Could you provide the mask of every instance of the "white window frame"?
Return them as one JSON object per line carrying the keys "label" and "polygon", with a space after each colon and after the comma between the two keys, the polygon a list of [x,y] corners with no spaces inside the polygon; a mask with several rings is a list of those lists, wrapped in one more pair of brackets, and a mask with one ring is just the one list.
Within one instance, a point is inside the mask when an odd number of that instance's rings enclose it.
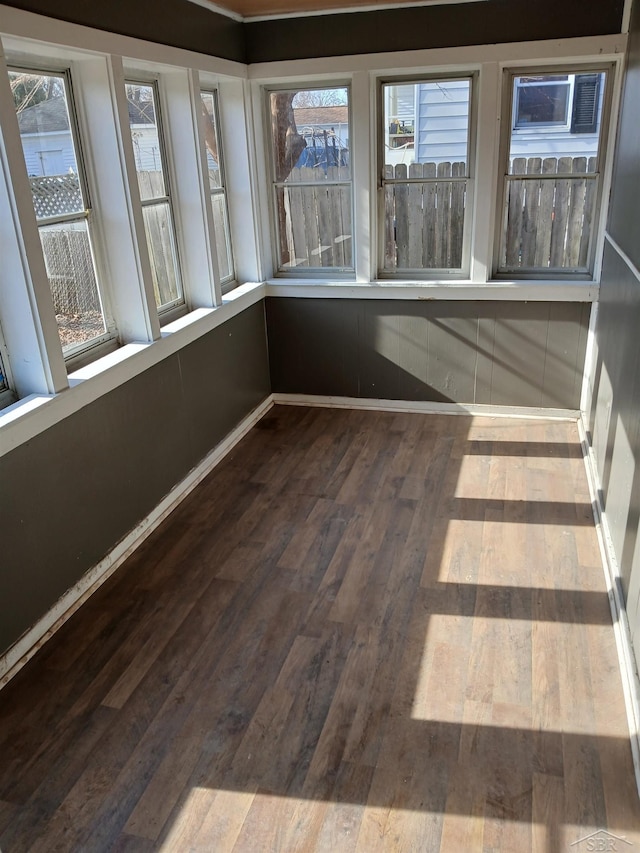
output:
{"label": "white window frame", "polygon": [[134,178],[137,191],[137,200],[141,209],[166,204],[169,212],[170,238],[178,294],[176,298],[158,306],[154,301],[161,325],[165,325],[186,313],[189,309],[182,267],[182,255],[178,231],[178,215],[174,198],[174,186],[177,182],[174,177],[173,162],[168,142],[169,132],[166,126],[164,112],[165,100],[161,87],[162,77],[158,74],[147,74],[127,71],[124,85],[151,87],[153,95],[154,112],[159,144],[159,155],[164,183],[165,195],[143,200],[139,191],[133,143],[130,124],[127,125],[133,154]]}
{"label": "white window frame", "polygon": [[218,87],[202,85],[200,91],[200,95],[208,95],[212,97],[213,105],[214,132],[216,137],[218,156],[218,165],[220,177],[220,187],[212,188],[209,183],[208,174],[206,184],[208,191],[208,202],[213,218],[213,196],[222,196],[225,213],[226,226],[223,236],[226,246],[226,250],[230,263],[230,274],[223,277],[220,273],[220,267],[218,262],[218,275],[222,293],[227,293],[235,286],[236,282],[235,260],[231,232],[231,224],[226,173],[226,158],[221,127],[220,95]]}
{"label": "white window frame", "polygon": [[[469,279],[472,214],[474,207],[475,170],[478,73],[472,72],[405,77],[382,77],[377,80],[378,91],[377,104],[378,173],[377,184],[380,197],[377,220],[378,244],[378,256],[377,279],[407,279],[425,280],[438,279],[465,280]],[[385,236],[384,207],[384,190],[387,185],[436,182],[438,178],[398,179],[388,179],[384,178],[385,160],[385,144],[387,132],[385,117],[384,86],[412,83],[416,85],[414,128],[414,151],[419,147],[419,129],[417,125],[418,107],[418,86],[422,83],[446,83],[460,80],[469,81],[469,102],[468,111],[466,175],[462,177],[453,177],[451,181],[464,182],[466,187],[466,199],[463,232],[461,266],[456,268],[425,268],[389,270],[384,269],[384,240]]]}
{"label": "white window frame", "polygon": [[109,287],[105,280],[104,271],[99,262],[100,251],[100,233],[93,201],[90,176],[85,155],[85,139],[84,128],[75,91],[75,75],[72,63],[49,62],[44,64],[42,58],[26,57],[21,61],[8,63],[8,73],[23,72],[28,74],[59,77],[63,80],[65,98],[81,193],[85,207],[84,211],[73,214],[36,219],[38,229],[60,222],[84,222],[86,226],[93,267],[105,328],[104,332],[85,342],[80,342],[62,350],[66,368],[70,371],[114,350],[118,345],[118,332],[112,309]]}
{"label": "white window frame", "polygon": [[[356,157],[354,153],[354,127],[353,88],[351,80],[340,79],[322,80],[296,79],[287,84],[263,86],[260,95],[262,109],[266,160],[265,169],[269,182],[268,190],[270,217],[271,249],[274,275],[279,278],[325,279],[347,281],[356,278],[357,266],[357,256],[355,188]],[[351,265],[342,267],[296,267],[286,268],[281,264],[277,206],[277,188],[287,186],[286,182],[278,182],[274,173],[275,159],[269,102],[271,94],[278,92],[307,91],[336,88],[347,89],[350,180],[335,182],[318,182],[317,186],[339,185],[348,186],[350,191],[351,225]]]}
{"label": "white window frame", "polygon": [[[499,178],[497,182],[493,267],[493,280],[515,280],[583,282],[593,281],[598,275],[596,260],[604,235],[604,206],[602,201],[606,187],[610,180],[611,159],[607,155],[613,131],[614,87],[617,66],[612,62],[575,63],[569,60],[560,64],[531,66],[510,65],[503,68],[502,95],[502,130],[499,149]],[[506,187],[509,180],[514,180],[508,169],[511,138],[519,132],[514,129],[515,89],[515,79],[520,76],[543,74],[567,74],[574,81],[576,74],[589,72],[605,72],[605,81],[603,89],[597,157],[598,167],[596,173],[585,173],[589,180],[596,181],[594,207],[587,259],[586,269],[531,268],[515,269],[501,265],[506,211]],[[540,131],[550,133],[571,127],[572,99],[568,106],[569,125],[549,125]],[[573,97],[573,83],[571,91]]]}
{"label": "white window frame", "polygon": [[[575,79],[575,74],[567,74],[567,81],[554,81],[522,83],[516,83],[513,88],[512,119],[512,130],[517,133],[541,133],[570,131]],[[567,98],[566,121],[562,122],[536,122],[526,123],[518,122],[518,98],[519,90],[534,86],[559,85],[567,85]],[[525,74],[515,76],[537,76],[534,74]]]}

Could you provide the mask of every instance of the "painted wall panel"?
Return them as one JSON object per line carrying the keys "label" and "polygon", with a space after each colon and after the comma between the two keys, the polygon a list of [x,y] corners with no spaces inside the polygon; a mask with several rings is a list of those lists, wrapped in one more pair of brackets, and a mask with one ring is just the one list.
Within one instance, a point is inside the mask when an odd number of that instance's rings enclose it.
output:
{"label": "painted wall panel", "polygon": [[4,650],[51,607],[59,597],[118,543],[241,419],[270,393],[263,306],[260,302],[205,336],[0,459],[0,511],[4,524],[0,579],[0,650]]}
{"label": "painted wall panel", "polygon": [[600,300],[596,333],[597,357],[590,381],[591,397],[588,407],[588,420],[607,516],[621,571],[625,593],[628,591],[632,573],[640,572],[640,566],[633,563],[640,511],[640,341],[637,330],[640,326],[640,281],[613,247],[606,243],[605,249]]}
{"label": "painted wall panel", "polygon": [[267,299],[267,322],[273,391],[281,392],[413,400],[579,408],[590,306],[579,303],[428,302],[424,301],[271,298]]}
{"label": "painted wall panel", "polygon": [[591,438],[607,520],[620,573],[621,590],[625,598],[636,663],[640,661],[640,339],[640,275],[637,269],[640,264],[640,158],[638,154],[638,124],[640,117],[640,3],[633,4],[627,65],[620,118],[607,230],[614,243],[607,241],[605,245],[594,347],[595,357],[588,378],[589,396],[586,407]]}
{"label": "painted wall panel", "polygon": [[7,0],[6,5],[70,22],[112,32],[241,62],[245,62],[243,24],[225,16],[185,0],[156,0],[152,5],[144,3],[132,3],[127,0],[110,0],[106,3],[88,3],[81,0]]}
{"label": "painted wall panel", "polygon": [[333,15],[301,17],[245,24],[247,59],[249,63],[291,59],[371,53],[389,51],[422,49],[610,34],[620,32],[623,8],[622,0],[603,3],[584,3],[579,0],[564,0],[560,4],[552,0],[488,0],[484,2],[460,5],[449,4]]}

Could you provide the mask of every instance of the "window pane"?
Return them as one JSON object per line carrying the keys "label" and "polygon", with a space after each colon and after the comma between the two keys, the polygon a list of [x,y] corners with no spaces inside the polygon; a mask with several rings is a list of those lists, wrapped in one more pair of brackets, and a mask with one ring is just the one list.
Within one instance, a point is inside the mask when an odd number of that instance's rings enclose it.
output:
{"label": "window pane", "polygon": [[535,124],[566,124],[568,119],[568,104],[570,88],[568,84],[561,83],[543,84],[521,84],[521,78],[516,78],[516,126]]}
{"label": "window pane", "polygon": [[95,276],[86,221],[41,226],[39,231],[44,253],[45,263],[51,289],[60,339],[64,350],[79,344],[90,341],[106,332],[98,288]]}
{"label": "window pane", "polygon": [[128,105],[129,121],[134,153],[134,159],[142,201],[167,196],[166,185],[163,172],[163,159],[158,127],[154,97],[154,88],[152,84],[126,83],[126,94]]}
{"label": "window pane", "polygon": [[223,281],[233,276],[233,270],[227,237],[229,230],[225,197],[223,193],[216,193],[211,196],[214,221],[214,227],[220,279]]}
{"label": "window pane", "polygon": [[[286,92],[271,92],[270,103],[275,176],[276,182],[311,182],[331,180],[350,180],[348,91],[345,87],[317,90],[294,90]],[[339,179],[329,170],[340,169]]]}
{"label": "window pane", "polygon": [[294,89],[269,93],[271,123],[276,222],[281,269],[304,268],[353,268],[351,214],[351,175],[349,141],[349,91],[344,86],[324,89]]}
{"label": "window pane", "polygon": [[[594,216],[597,182],[595,178],[586,177],[586,158],[547,158],[541,163],[540,158],[530,158],[529,162],[519,157],[515,163],[515,169],[524,170],[526,161],[529,168],[529,174],[540,174],[540,179],[522,180],[515,176],[508,179],[506,184],[504,240],[501,264],[505,269],[549,269],[586,271],[589,263],[589,252]],[[555,178],[552,173],[571,171],[572,167],[584,176],[575,178]]]}
{"label": "window pane", "polygon": [[[422,172],[422,164],[413,164],[409,170],[410,177],[420,177],[425,174],[439,179],[426,183],[418,182],[386,184],[385,189],[385,231],[384,270],[457,269],[462,268],[463,232],[466,191],[466,181],[447,181],[447,177],[464,174],[464,163],[444,163],[435,168],[435,164],[423,164],[432,168]],[[396,175],[402,170],[406,171],[406,167],[397,166],[395,170]]]}
{"label": "window pane", "polygon": [[383,86],[384,134],[384,164],[394,166],[398,164],[456,162],[466,164],[468,159],[469,117],[471,81],[467,80],[421,81],[413,83],[387,84]]}
{"label": "window pane", "polygon": [[170,210],[167,202],[143,206],[143,212],[147,243],[151,262],[154,290],[157,308],[161,308],[179,299],[181,295],[178,284],[176,256]]}
{"label": "window pane", "polygon": [[502,241],[498,269],[505,272],[530,271],[588,273],[592,260],[593,233],[598,192],[598,161],[606,72],[581,72],[577,74],[544,74],[513,78],[512,91],[515,127],[511,130],[505,180]]}
{"label": "window pane", "polygon": [[12,69],[9,74],[35,213],[40,224],[39,233],[62,347],[66,353],[103,335],[107,331],[91,248],[88,220],[88,199],[84,196],[83,163],[74,129],[73,108],[64,74],[34,72]]}
{"label": "window pane", "polygon": [[78,167],[65,87],[65,81],[63,75],[39,74],[12,70],[9,75],[19,126],[24,157],[29,176],[36,216],[40,219],[82,212],[85,207],[78,175]]}
{"label": "window pane", "polygon": [[319,268],[352,267],[351,193],[350,186],[323,186],[297,187],[288,185],[277,190],[277,205],[284,217],[282,225],[286,243],[286,261],[283,265],[288,268],[304,267]]}
{"label": "window pane", "polygon": [[216,119],[216,112],[213,92],[202,92],[201,95],[203,119],[207,157],[209,184],[210,189],[217,189],[223,186],[220,158],[220,149]]}
{"label": "window pane", "polygon": [[460,270],[463,265],[464,220],[467,194],[471,84],[469,79],[407,82],[383,85],[382,139],[384,144],[383,175],[384,197],[382,234],[383,238],[383,269],[387,272],[431,270]]}
{"label": "window pane", "polygon": [[[514,77],[512,91],[514,114],[509,150],[509,173],[514,173],[514,159],[519,158],[533,159],[538,158],[586,158],[586,171],[596,172],[605,78],[605,72],[566,75],[563,82],[555,75],[539,75],[535,77]],[[567,172],[577,171],[573,164]]]}

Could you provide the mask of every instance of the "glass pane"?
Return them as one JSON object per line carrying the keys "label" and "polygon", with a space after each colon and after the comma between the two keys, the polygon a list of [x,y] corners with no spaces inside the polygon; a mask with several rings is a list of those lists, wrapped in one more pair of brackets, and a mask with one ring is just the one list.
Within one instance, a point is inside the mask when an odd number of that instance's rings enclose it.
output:
{"label": "glass pane", "polygon": [[316,182],[330,180],[350,180],[349,133],[349,113],[348,90],[344,87],[327,89],[299,90],[272,92],[269,97],[272,133],[274,164],[274,174],[276,182]]}
{"label": "glass pane", "polygon": [[47,273],[51,289],[60,339],[64,350],[81,343],[87,342],[101,335],[106,331],[90,247],[87,223],[83,221],[41,226],[39,230]]}
{"label": "glass pane", "polygon": [[6,390],[7,386],[7,382],[2,362],[0,358],[0,391]]}
{"label": "glass pane", "polygon": [[148,248],[151,262],[154,290],[157,308],[160,308],[181,298],[181,292],[177,270],[177,263],[170,209],[167,202],[142,207]]}
{"label": "glass pane", "polygon": [[468,80],[421,81],[383,85],[383,97],[384,163],[389,166],[419,164],[465,163],[465,175],[468,155],[469,119],[471,84]]}
{"label": "glass pane", "polygon": [[552,74],[513,78],[512,100],[513,104],[513,128],[511,132],[508,170],[508,174],[521,174],[560,171],[559,164],[566,173],[586,172],[595,173],[598,167],[597,160],[599,146],[606,73],[602,72],[582,72],[563,76]]}
{"label": "glass pane", "polygon": [[85,207],[78,175],[78,167],[65,86],[65,80],[62,75],[40,74],[12,70],[9,75],[18,121],[23,151],[30,183],[36,215],[39,219],[82,212]]}
{"label": "glass pane", "polygon": [[221,166],[220,147],[216,121],[216,110],[214,93],[210,92],[202,92],[201,95],[203,119],[210,189],[217,189],[223,186]]}
{"label": "glass pane", "polygon": [[162,151],[159,134],[154,96],[154,88],[152,84],[126,83],[126,90],[130,128],[133,145],[134,159],[142,201],[167,196],[163,171]]}
{"label": "glass pane", "polygon": [[222,281],[233,277],[233,270],[229,242],[229,228],[225,197],[223,193],[216,193],[211,196],[214,221],[214,227],[218,260],[219,274]]}
{"label": "glass pane", "polygon": [[426,176],[438,179],[430,182],[386,184],[384,195],[384,270],[458,269],[462,268],[463,235],[466,194],[466,180],[456,181],[446,180],[452,176],[463,176],[465,172],[465,163],[441,163],[436,167],[433,163],[414,164],[407,170],[406,166],[387,167],[388,172],[400,173],[397,177],[417,177]]}
{"label": "glass pane", "polygon": [[518,83],[516,90],[516,126],[535,124],[566,124],[568,116],[569,83],[530,83],[524,84],[519,77]]}
{"label": "glass pane", "polygon": [[279,218],[280,254],[284,268],[308,267],[313,268],[335,267],[352,268],[351,185],[321,185],[302,187],[289,186],[276,188],[276,204]]}
{"label": "glass pane", "polygon": [[523,180],[508,178],[506,186],[504,233],[501,266],[506,269],[557,269],[586,271],[589,261],[589,253],[593,224],[597,183],[596,178],[558,178],[541,176],[541,179]]}

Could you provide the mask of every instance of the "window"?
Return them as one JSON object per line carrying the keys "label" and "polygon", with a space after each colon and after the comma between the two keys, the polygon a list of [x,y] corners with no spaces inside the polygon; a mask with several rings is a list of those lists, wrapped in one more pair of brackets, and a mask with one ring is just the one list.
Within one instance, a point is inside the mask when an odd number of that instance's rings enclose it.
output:
{"label": "window", "polygon": [[47,73],[11,68],[9,75],[32,196],[63,352],[67,358],[111,336],[112,326],[108,319],[97,279],[91,244],[91,209],[68,74],[55,72]]}
{"label": "window", "polygon": [[383,196],[381,234],[381,274],[418,275],[452,273],[462,276],[468,267],[465,211],[469,208],[470,186],[470,114],[472,87],[471,78],[390,83],[382,84],[382,120],[383,124],[381,164]]}
{"label": "window", "polygon": [[293,89],[268,92],[268,104],[271,126],[271,153],[273,200],[275,214],[278,266],[281,271],[311,272],[330,269],[335,272],[352,272],[354,267],[352,229],[352,193],[349,139],[349,90],[345,86],[319,89]]}
{"label": "window", "polygon": [[573,79],[566,75],[545,75],[539,76],[516,77],[514,88],[514,127],[519,128],[537,126],[568,125],[569,108]]}
{"label": "window", "polygon": [[[608,74],[604,69],[566,74],[543,73],[525,77],[510,73],[507,102],[512,105],[514,120],[505,124],[513,128],[503,143],[504,168],[500,241],[497,273],[505,275],[569,275],[586,278],[592,269],[603,156],[604,96]],[[526,125],[544,125],[546,133],[539,127],[530,135],[523,130]]]}
{"label": "window", "polygon": [[224,169],[224,159],[219,131],[219,116],[217,91],[201,91],[201,97],[207,159],[209,187],[213,214],[220,281],[223,285],[234,279],[234,274]]}
{"label": "window", "polygon": [[157,88],[154,83],[136,82],[126,82],[126,93],[134,158],[143,213],[146,237],[151,264],[156,304],[159,312],[164,312],[184,302],[182,285],[178,263],[174,222],[168,177],[167,164],[158,105]]}

